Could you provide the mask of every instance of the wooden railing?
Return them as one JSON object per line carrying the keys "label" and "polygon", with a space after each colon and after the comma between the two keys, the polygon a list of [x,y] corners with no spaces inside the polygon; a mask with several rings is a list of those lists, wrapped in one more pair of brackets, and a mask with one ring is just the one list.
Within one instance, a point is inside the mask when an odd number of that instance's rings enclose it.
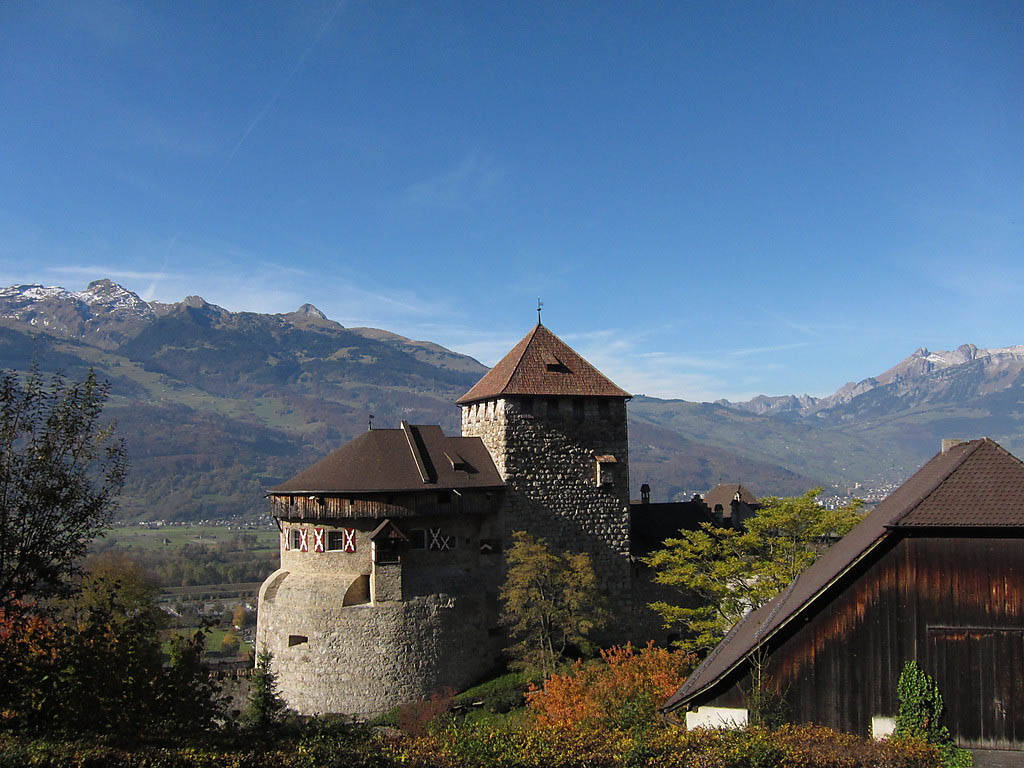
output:
{"label": "wooden railing", "polygon": [[448,501],[440,501],[440,494],[433,492],[413,494],[396,494],[389,499],[369,498],[354,498],[349,496],[307,495],[299,496],[273,495],[269,497],[272,515],[280,519],[295,520],[322,520],[356,518],[399,518],[424,515],[467,514],[487,514],[497,510],[501,497],[501,492],[464,491],[459,494],[451,493]]}

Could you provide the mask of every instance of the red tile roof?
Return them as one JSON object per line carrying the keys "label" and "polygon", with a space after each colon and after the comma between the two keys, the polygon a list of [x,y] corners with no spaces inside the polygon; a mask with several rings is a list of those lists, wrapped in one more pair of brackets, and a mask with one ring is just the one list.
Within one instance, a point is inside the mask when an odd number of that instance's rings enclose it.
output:
{"label": "red tile roof", "polygon": [[984,438],[960,444],[934,457],[884,500],[849,533],[826,552],[794,581],[787,590],[737,623],[680,688],[664,705],[665,710],[676,709],[708,690],[744,662],[749,654],[807,608],[845,572],[884,539],[903,528],[974,528],[1024,527],[1024,464],[990,439]]}
{"label": "red tile roof", "polygon": [[438,425],[409,425],[403,421],[401,429],[375,429],[363,433],[291,479],[271,489],[271,493],[290,494],[323,493],[363,493],[482,488],[496,488],[504,485],[482,440],[476,437],[447,437]]}
{"label": "red tile roof", "polygon": [[507,395],[563,396],[601,396],[627,398],[632,396],[617,386],[540,323],[525,337],[474,386],[456,402],[460,405]]}

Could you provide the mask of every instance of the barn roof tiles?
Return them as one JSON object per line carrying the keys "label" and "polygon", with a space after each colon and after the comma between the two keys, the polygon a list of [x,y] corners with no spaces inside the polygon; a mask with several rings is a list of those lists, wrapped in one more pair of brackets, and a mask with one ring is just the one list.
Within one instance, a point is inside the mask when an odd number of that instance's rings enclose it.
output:
{"label": "barn roof tiles", "polygon": [[935,456],[885,499],[850,532],[826,552],[794,581],[782,594],[738,622],[664,706],[665,710],[676,709],[714,686],[743,662],[749,654],[807,608],[848,570],[885,538],[901,530],[924,528],[1024,528],[1024,464],[992,440],[984,438],[958,444]]}
{"label": "barn roof tiles", "polygon": [[483,400],[511,395],[553,396],[599,396],[627,398],[632,396],[616,385],[539,322],[519,343],[464,395],[456,402],[461,405]]}
{"label": "barn roof tiles", "polygon": [[477,437],[448,437],[438,425],[411,425],[403,421],[400,429],[375,429],[363,433],[291,479],[271,489],[270,493],[285,494],[399,492],[430,490],[452,490],[500,487],[504,485],[482,440]]}

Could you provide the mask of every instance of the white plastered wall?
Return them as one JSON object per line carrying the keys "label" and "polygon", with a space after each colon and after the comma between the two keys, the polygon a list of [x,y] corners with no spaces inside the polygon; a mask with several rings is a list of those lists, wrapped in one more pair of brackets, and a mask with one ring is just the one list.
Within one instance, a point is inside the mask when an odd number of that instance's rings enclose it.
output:
{"label": "white plastered wall", "polygon": [[703,706],[686,713],[686,725],[688,729],[701,728],[742,728],[748,724],[748,710],[744,708],[738,708]]}

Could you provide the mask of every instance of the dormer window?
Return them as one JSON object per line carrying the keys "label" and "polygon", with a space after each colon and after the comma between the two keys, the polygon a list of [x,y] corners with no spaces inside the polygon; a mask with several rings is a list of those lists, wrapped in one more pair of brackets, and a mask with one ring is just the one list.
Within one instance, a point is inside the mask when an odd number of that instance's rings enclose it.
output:
{"label": "dormer window", "polygon": [[558,358],[552,354],[546,353],[543,357],[546,370],[549,372],[564,373],[570,373],[570,369]]}
{"label": "dormer window", "polygon": [[443,454],[451,466],[454,471],[472,472],[473,468],[469,462],[464,457],[457,453],[453,455],[445,451]]}

